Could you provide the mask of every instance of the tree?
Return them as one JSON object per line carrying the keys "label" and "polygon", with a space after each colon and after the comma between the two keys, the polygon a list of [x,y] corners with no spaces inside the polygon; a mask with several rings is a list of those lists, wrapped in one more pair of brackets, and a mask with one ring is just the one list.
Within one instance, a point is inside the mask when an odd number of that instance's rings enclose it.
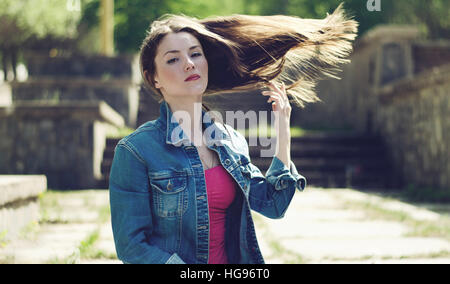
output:
{"label": "tree", "polygon": [[397,0],[393,1],[395,14],[394,12],[388,22],[404,24],[406,23],[420,26],[430,38],[450,38],[450,19],[449,15],[450,7],[450,1],[446,0],[429,0],[425,1],[421,0]]}
{"label": "tree", "polygon": [[298,16],[304,18],[324,18],[326,14],[332,12],[341,2],[345,2],[344,6],[349,14],[354,16],[355,20],[359,21],[359,34],[363,34],[370,29],[379,24],[403,24],[418,25],[431,38],[450,38],[450,19],[447,14],[450,10],[450,1],[446,0],[383,0],[379,0],[381,5],[381,11],[368,11],[367,6],[368,0],[320,0],[316,1],[306,0],[244,0],[244,6],[243,13],[265,15],[284,14]]}
{"label": "tree", "polygon": [[[201,0],[191,1],[193,0],[136,0],[132,1],[124,0],[115,0],[114,16],[115,28],[114,34],[115,42],[115,47],[118,53],[134,53],[138,51],[141,43],[145,36],[145,32],[148,28],[150,23],[166,13],[183,14],[200,18],[215,15],[224,15],[234,13],[242,12],[242,0],[225,0],[221,1]],[[99,0],[91,0],[84,8],[83,15],[80,24],[83,28],[82,29],[85,33],[90,29],[95,29],[99,24],[98,13],[100,7]]]}
{"label": "tree", "polygon": [[80,12],[69,10],[66,1],[56,0],[0,0],[0,52],[2,55],[2,64],[4,71],[5,81],[8,70],[8,60],[11,64],[15,79],[15,72],[17,60],[20,52],[28,41],[32,39],[42,39],[48,37],[70,38],[76,36],[76,27],[81,14]]}

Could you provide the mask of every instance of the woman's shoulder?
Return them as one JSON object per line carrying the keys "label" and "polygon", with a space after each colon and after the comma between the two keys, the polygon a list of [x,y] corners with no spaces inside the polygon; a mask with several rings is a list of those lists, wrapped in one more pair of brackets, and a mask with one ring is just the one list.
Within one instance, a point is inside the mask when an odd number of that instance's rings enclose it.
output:
{"label": "woman's shoulder", "polygon": [[128,135],[122,138],[118,143],[118,145],[123,144],[128,145],[139,146],[144,144],[146,145],[154,143],[159,143],[161,130],[158,126],[157,120],[153,120],[145,123],[141,125],[134,131]]}

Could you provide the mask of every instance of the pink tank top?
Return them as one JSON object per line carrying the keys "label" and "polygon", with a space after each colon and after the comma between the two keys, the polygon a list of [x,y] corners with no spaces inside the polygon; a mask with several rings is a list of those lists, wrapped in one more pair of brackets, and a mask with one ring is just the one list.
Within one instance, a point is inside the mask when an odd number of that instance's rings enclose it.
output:
{"label": "pink tank top", "polygon": [[235,195],[235,186],[236,184],[232,176],[224,169],[222,165],[218,165],[218,166],[205,170],[205,177],[209,209],[210,228],[209,243],[209,264],[227,264],[228,262],[225,247],[225,231],[226,209],[230,206],[234,199]]}

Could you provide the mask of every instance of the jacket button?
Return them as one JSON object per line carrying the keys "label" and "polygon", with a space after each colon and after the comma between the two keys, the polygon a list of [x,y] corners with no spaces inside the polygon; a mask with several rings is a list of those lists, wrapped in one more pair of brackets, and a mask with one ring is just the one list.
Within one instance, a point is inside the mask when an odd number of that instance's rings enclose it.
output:
{"label": "jacket button", "polygon": [[169,191],[173,189],[173,185],[169,182],[169,183],[166,188],[168,189],[166,190],[170,190]]}
{"label": "jacket button", "polygon": [[225,160],[225,165],[230,165],[231,161],[228,159]]}

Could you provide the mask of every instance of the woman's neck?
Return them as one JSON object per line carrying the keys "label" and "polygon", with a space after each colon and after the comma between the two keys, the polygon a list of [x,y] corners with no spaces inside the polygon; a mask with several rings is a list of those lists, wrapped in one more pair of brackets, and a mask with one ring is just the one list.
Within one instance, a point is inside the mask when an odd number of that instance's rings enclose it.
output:
{"label": "woman's neck", "polygon": [[170,108],[176,120],[179,124],[183,131],[189,138],[195,146],[200,146],[204,144],[202,139],[203,135],[202,122],[202,103],[201,98],[200,100],[187,102],[185,101],[166,101]]}

